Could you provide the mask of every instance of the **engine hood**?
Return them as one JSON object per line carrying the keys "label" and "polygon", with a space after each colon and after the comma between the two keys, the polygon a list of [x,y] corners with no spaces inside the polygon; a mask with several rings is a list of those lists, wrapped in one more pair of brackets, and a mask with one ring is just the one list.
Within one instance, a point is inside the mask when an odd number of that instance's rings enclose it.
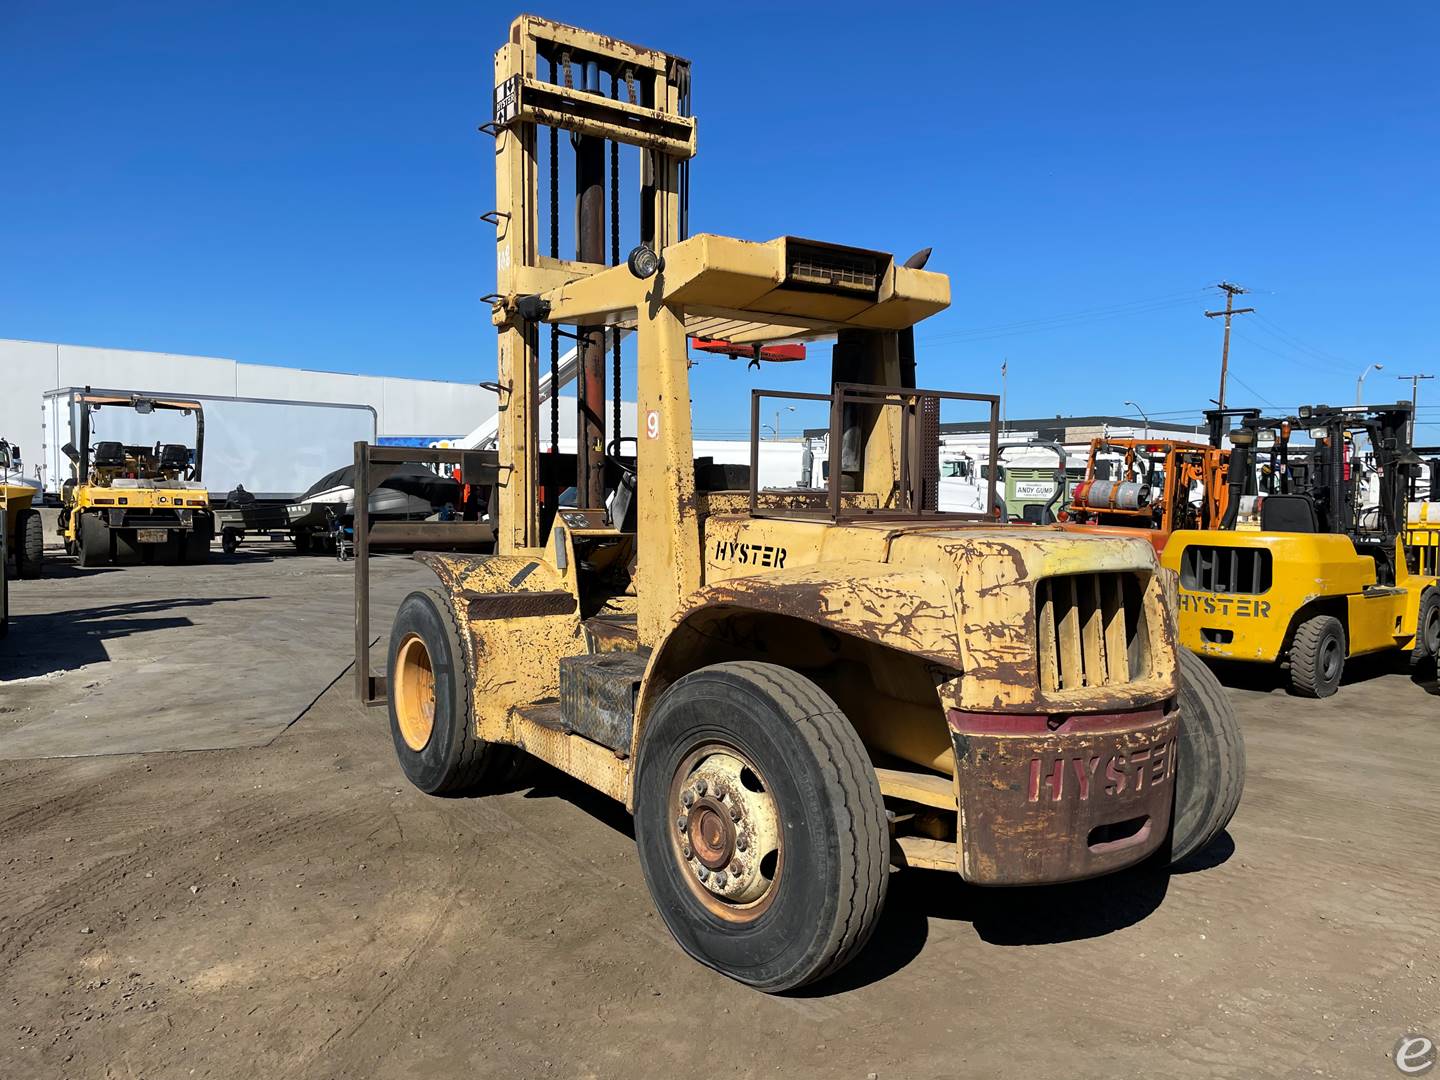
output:
{"label": "engine hood", "polygon": [[847,524],[734,516],[707,521],[705,585],[692,596],[676,622],[723,608],[759,609],[797,618],[917,655],[953,673],[955,706],[970,710],[1001,712],[1086,712],[1149,705],[1175,694],[1173,591],[1150,543],[1140,538],[1081,535],[1041,526]]}

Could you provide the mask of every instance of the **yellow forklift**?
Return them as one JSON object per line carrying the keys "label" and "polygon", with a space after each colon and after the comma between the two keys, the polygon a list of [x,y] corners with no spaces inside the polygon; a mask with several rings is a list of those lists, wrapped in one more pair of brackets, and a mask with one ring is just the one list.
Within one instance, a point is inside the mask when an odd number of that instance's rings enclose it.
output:
{"label": "yellow forklift", "polygon": [[[417,553],[440,580],[404,598],[391,625],[387,675],[363,677],[362,695],[387,705],[394,747],[406,777],[430,794],[485,790],[528,753],[620,801],[633,813],[641,867],[657,909],[681,947],[700,962],[767,992],[821,979],[856,957],[876,925],[892,867],[940,869],[981,885],[1018,886],[1090,878],[1153,858],[1180,860],[1210,843],[1235,811],[1243,779],[1243,742],[1219,683],[1174,643],[1173,585],[1144,539],[1074,536],[1053,527],[997,524],[994,476],[982,511],[939,512],[939,405],[955,399],[989,411],[992,458],[999,436],[998,398],[916,388],[913,324],[949,305],[949,278],[884,252],[786,236],[761,243],[686,231],[684,166],[696,147],[686,60],[532,16],[519,17],[496,57],[497,243],[500,414],[495,555]],[[833,340],[823,393],[753,391],[749,468],[694,459],[687,335],[748,344]],[[761,399],[821,403],[828,412],[831,464],[824,488],[770,489],[759,484]],[[541,451],[560,424],[553,396],[547,418],[536,393],[545,331],[581,342],[578,454]],[[620,150],[639,157],[639,201],[628,258],[619,257],[622,221],[612,210],[609,259],[603,246],[607,142],[613,191]],[[559,156],[536,153],[574,136],[579,258],[561,258],[553,231],[548,254],[540,222],[561,220]],[[639,436],[632,455],[619,437],[620,366],[602,344],[616,328],[635,338]]]}
{"label": "yellow forklift", "polygon": [[[1432,662],[1440,650],[1440,600],[1432,542],[1407,522],[1412,475],[1421,463],[1407,436],[1412,406],[1402,402],[1384,406],[1303,406],[1294,417],[1247,416],[1232,430],[1228,501],[1219,531],[1176,531],[1164,550],[1163,563],[1179,574],[1179,624],[1182,644],[1207,658],[1283,666],[1295,694],[1325,698],[1338,690],[1347,658],[1395,649],[1409,654],[1413,663]],[[1239,507],[1244,496],[1252,496],[1260,517],[1258,532],[1236,529]],[[1378,500],[1367,507],[1367,465],[1356,450],[1360,439],[1368,441]],[[1309,432],[1313,446],[1291,446],[1293,432]]]}
{"label": "yellow forklift", "polygon": [[[73,477],[64,483],[58,530],[68,554],[77,555],[81,566],[92,567],[117,562],[206,562],[215,530],[208,492],[201,480],[204,445],[204,415],[200,402],[127,392],[93,391],[89,387],[72,398],[78,413],[80,447],[68,442],[61,450],[72,461]],[[127,409],[145,417],[159,411],[194,417],[194,447],[178,444],[130,445],[114,440],[100,440],[91,446],[92,416],[104,409]]]}
{"label": "yellow forklift", "polygon": [[20,448],[4,439],[0,439],[0,505],[7,549],[14,563],[14,573],[17,578],[30,579],[41,577],[43,563],[43,523],[38,509],[33,505],[40,492],[38,485],[24,480]]}
{"label": "yellow forklift", "polygon": [[[9,573],[8,538],[5,530],[0,529],[0,638],[7,637],[9,626]],[[0,512],[5,512],[8,496],[4,490],[0,488]]]}

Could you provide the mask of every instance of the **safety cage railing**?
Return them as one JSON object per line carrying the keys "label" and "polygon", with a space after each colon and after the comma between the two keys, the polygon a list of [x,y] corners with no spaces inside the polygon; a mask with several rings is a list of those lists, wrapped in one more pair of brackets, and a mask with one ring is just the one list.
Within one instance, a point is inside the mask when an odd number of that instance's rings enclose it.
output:
{"label": "safety cage railing", "polygon": [[[914,519],[992,520],[998,503],[996,470],[988,470],[985,508],[980,511],[947,511],[939,508],[940,477],[939,454],[941,401],[973,402],[988,406],[989,460],[996,460],[999,445],[1000,405],[999,396],[867,384],[835,383],[831,394],[756,389],[751,392],[749,514],[759,518],[827,519],[834,522],[895,518]],[[805,489],[824,493],[824,505],[797,505],[791,500],[764,500],[761,495],[760,472],[761,402],[767,400],[829,402],[825,487]],[[867,437],[875,437],[892,409],[899,412],[897,465],[890,490],[877,492],[878,506],[870,507],[845,495],[862,490]],[[847,492],[846,477],[854,481]]]}

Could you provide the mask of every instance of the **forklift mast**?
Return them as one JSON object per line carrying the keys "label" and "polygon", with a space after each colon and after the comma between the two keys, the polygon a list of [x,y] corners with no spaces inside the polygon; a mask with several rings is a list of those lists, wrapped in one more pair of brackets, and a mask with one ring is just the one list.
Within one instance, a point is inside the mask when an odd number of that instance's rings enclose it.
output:
{"label": "forklift mast", "polygon": [[[496,225],[497,293],[489,298],[499,332],[500,458],[497,550],[507,553],[543,545],[557,512],[559,491],[574,486],[577,510],[604,506],[605,447],[618,445],[621,399],[619,334],[611,340],[611,436],[606,439],[606,364],[604,327],[588,324],[547,327],[551,371],[558,367],[562,336],[577,341],[579,353],[576,463],[573,472],[559,454],[558,378],[553,380],[548,416],[541,416],[538,386],[543,312],[518,300],[583,280],[621,263],[622,232],[662,260],[667,247],[687,234],[688,164],[696,149],[696,123],[690,112],[690,64],[682,58],[525,14],[512,23],[508,40],[495,56],[494,120],[481,128],[496,139],[496,209],[484,217]],[[622,216],[621,153],[633,168],[637,185]],[[560,253],[560,221],[574,221],[573,252]],[[561,154],[561,131],[574,151]],[[542,447],[550,458],[542,476]]]}
{"label": "forklift mast", "polygon": [[[1421,461],[1410,446],[1407,432],[1412,408],[1406,401],[1384,406],[1301,406],[1292,417],[1264,417],[1256,410],[1246,410],[1238,425],[1229,431],[1233,447],[1230,472],[1231,499],[1223,528],[1233,528],[1241,494],[1305,496],[1315,508],[1319,531],[1346,535],[1355,540],[1390,542],[1404,529],[1410,474]],[[1380,482],[1380,495],[1374,527],[1364,525],[1359,457],[1353,454],[1356,435],[1364,435],[1371,446]],[[1262,430],[1273,433],[1266,462],[1270,470],[1264,484],[1257,484],[1255,474],[1262,461],[1258,435]],[[1312,433],[1314,447],[1291,449],[1290,438],[1295,429]],[[1207,414],[1213,439],[1217,431],[1223,431],[1223,414],[1217,410]]]}

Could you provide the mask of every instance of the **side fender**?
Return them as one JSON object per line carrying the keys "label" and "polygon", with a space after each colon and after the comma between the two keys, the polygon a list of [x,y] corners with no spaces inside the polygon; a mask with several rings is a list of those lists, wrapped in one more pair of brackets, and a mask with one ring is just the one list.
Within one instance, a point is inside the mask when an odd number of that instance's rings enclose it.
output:
{"label": "side fender", "polygon": [[832,632],[904,652],[949,668],[961,667],[961,645],[952,590],[943,577],[936,573],[875,562],[847,562],[842,566],[826,563],[715,582],[691,593],[652,655],[637,699],[634,753],[638,748],[644,721],[666,688],[698,665],[696,659],[718,641],[724,644],[733,633],[732,617],[746,613],[770,614],[812,623]]}
{"label": "side fender", "polygon": [[413,557],[432,569],[451,598],[459,623],[466,631],[462,636],[471,673],[477,734],[486,740],[512,742],[510,710],[514,705],[558,697],[559,658],[586,651],[576,598],[557,569],[539,558],[520,555],[484,555],[420,552]]}

